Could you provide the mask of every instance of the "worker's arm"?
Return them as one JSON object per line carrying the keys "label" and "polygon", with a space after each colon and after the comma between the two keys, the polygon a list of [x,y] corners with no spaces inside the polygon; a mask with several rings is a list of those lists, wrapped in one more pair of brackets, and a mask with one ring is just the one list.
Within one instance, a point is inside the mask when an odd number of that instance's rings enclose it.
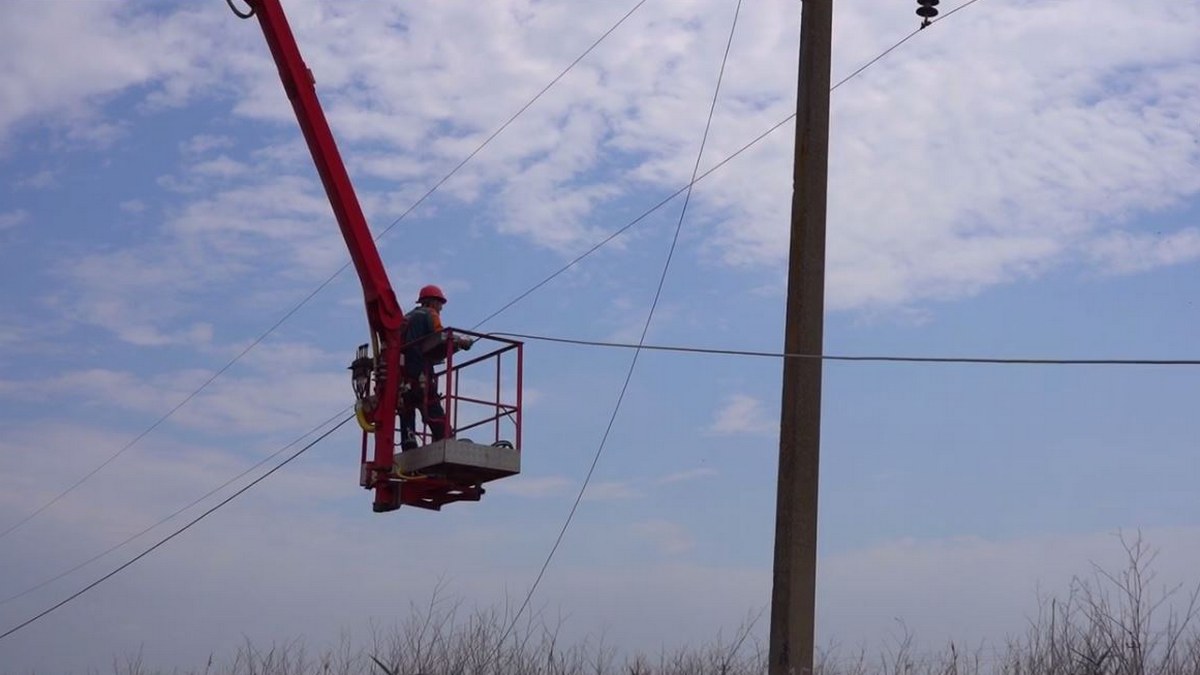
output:
{"label": "worker's arm", "polygon": [[[423,336],[414,340],[420,352],[435,363],[440,363],[446,355],[446,343],[447,333],[438,314],[433,312],[417,312],[409,317],[412,324],[412,334]],[[450,350],[469,350],[475,341],[463,336],[455,336]]]}

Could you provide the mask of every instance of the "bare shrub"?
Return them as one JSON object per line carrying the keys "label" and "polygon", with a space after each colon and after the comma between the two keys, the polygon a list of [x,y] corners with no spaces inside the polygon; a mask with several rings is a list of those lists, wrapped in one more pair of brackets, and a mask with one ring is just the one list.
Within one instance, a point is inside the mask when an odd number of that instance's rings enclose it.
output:
{"label": "bare shrub", "polygon": [[[513,607],[469,608],[460,600],[447,597],[440,583],[425,603],[411,605],[406,620],[389,630],[373,626],[367,644],[358,646],[344,634],[338,645],[312,657],[301,640],[261,648],[246,640],[223,666],[210,657],[201,670],[169,672],[179,675],[767,675],[767,649],[755,630],[766,611],[751,614],[728,639],[721,635],[707,644],[662,650],[656,657],[638,653],[622,655],[603,638],[568,644],[561,637],[563,617],[546,617],[544,610],[531,611],[514,622]],[[915,638],[907,629],[873,659],[863,649],[841,658],[835,649],[818,650],[813,675],[1200,675],[1200,636],[1195,627],[1200,585],[1185,594],[1181,586],[1156,588],[1153,567],[1156,555],[1139,535],[1120,539],[1127,559],[1124,569],[1113,572],[1094,565],[1088,576],[1074,578],[1064,597],[1042,598],[1026,632],[987,653],[982,646],[968,651],[953,643],[938,652],[922,653],[914,650]],[[167,675],[147,667],[141,651],[113,663],[113,675]]]}
{"label": "bare shrub", "polygon": [[[1179,598],[1182,585],[1155,590],[1153,564],[1157,556],[1138,533],[1131,539],[1120,537],[1128,561],[1123,570],[1114,573],[1094,565],[1090,577],[1075,578],[1065,599],[1054,598],[1042,602],[1039,614],[1022,640],[1010,642],[998,670],[1005,675],[1200,675],[1200,636],[1190,629],[1196,614],[1200,584],[1183,598]],[[1182,607],[1170,604],[1175,599],[1183,600]]]}

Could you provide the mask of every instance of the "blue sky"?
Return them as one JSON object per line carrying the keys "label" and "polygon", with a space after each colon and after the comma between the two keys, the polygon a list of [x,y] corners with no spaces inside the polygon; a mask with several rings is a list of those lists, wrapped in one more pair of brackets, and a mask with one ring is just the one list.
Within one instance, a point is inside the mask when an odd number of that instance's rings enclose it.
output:
{"label": "blue sky", "polygon": [[[10,1],[0,35],[0,530],[20,520],[116,452],[231,360],[348,259],[256,23],[235,20],[223,3]],[[1193,3],[986,0],[929,29],[833,93],[826,338],[828,354],[1196,359],[1200,245],[1200,9]],[[1200,546],[1195,368],[993,366],[831,363],[825,367],[819,639],[874,649],[895,638],[898,618],[931,647],[951,639],[1000,644],[1036,610],[1037,591],[1062,591],[1072,575],[1122,558],[1115,532],[1140,528],[1157,549],[1161,582],[1191,581]],[[144,648],[150,664],[192,668],[250,638],[263,643],[304,635],[314,648],[400,619],[440,582],[446,593],[482,607],[524,596],[561,525],[603,435],[632,353],[530,342],[523,475],[495,484],[482,503],[375,515],[357,482],[358,432],[346,429],[125,573],[0,644],[0,663],[15,672],[80,670]],[[686,183],[699,145],[736,2],[651,0],[379,244],[401,302],[431,281],[448,290],[447,323],[470,327]],[[630,650],[706,642],[768,604],[781,363],[768,359],[644,353],[586,497],[532,605],[566,621],[567,636],[600,635]],[[374,231],[381,232],[635,4],[541,2],[335,3],[289,0],[287,10]],[[0,539],[0,596],[10,597],[126,538],[212,489],[352,402],[345,367],[366,335],[357,279],[345,272],[167,422],[36,519]],[[652,343],[774,351],[782,345],[792,128],[786,125],[697,185],[648,341]],[[602,340],[637,340],[683,203],[677,199],[481,329]],[[798,2],[744,3],[701,167],[703,172],[793,112]],[[833,80],[839,80],[910,32],[918,21],[908,4],[861,0],[836,5]],[[0,630],[31,616],[153,542],[149,537],[50,586],[0,606]]]}

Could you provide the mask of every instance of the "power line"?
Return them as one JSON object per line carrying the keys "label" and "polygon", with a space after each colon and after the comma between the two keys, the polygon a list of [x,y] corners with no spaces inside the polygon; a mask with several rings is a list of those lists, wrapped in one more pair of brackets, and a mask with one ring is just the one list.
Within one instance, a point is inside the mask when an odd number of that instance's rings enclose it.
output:
{"label": "power line", "polygon": [[[496,643],[498,651],[530,602],[571,524],[594,473],[616,420],[636,367],[640,353],[640,348],[635,351],[606,428],[575,499],[559,532],[535,579],[505,632]],[[692,191],[709,134],[741,8],[743,0],[738,0],[736,6],[704,130],[685,198],[673,236],[639,340],[638,345],[644,344],[663,290],[685,218]]]}
{"label": "power line", "polygon": [[[44,504],[0,533],[2,538],[39,515],[77,488],[142,440],[198,395],[289,319],[352,265],[348,261],[321,283],[246,347],[193,391],[134,438],[82,477]],[[404,219],[488,145],[621,25],[647,1],[640,0],[616,22],[470,153],[430,188],[414,203],[372,239],[377,242]]]}
{"label": "power line", "polygon": [[[710,126],[741,4],[739,0],[701,146],[690,182],[559,270],[478,323],[477,327],[511,307],[685,191],[685,202],[652,304],[638,344],[609,343],[510,333],[496,333],[525,339],[594,346],[632,348],[636,351],[610,420],[592,463],[560,533],[527,596],[499,643],[503,642],[530,601],[571,522],[594,471],[616,418],[642,349],[652,350],[782,358],[820,358],[826,360],[973,363],[1076,364],[1103,365],[1200,365],[1200,360],[1089,360],[811,355],[646,345],[644,341],[662,290],[694,185],[794,118],[790,115],[702,174],[697,173]],[[149,434],[200,393],[278,328],[351,265],[346,263],[319,285],[230,361],[144,431],[83,477],[30,514],[0,533],[2,538],[41,513],[75,489]],[[151,553],[282,468],[347,423],[354,416],[349,416],[268,471],[141,553],[58,603],[1,634],[1,641],[79,597]],[[647,1],[641,0],[557,76],[421,197],[374,238],[377,242],[437,190],[543,95]],[[166,522],[247,474],[312,433],[314,429],[186,506],[120,543],[57,576],[21,593],[0,601],[4,604],[23,596],[73,572]],[[832,92],[912,38],[919,30],[913,32],[833,86]],[[939,21],[979,1],[969,0],[942,17]]]}
{"label": "power line", "polygon": [[950,16],[979,1],[980,0],[968,0],[946,13],[940,18],[931,21],[931,25],[937,23],[946,19]]}
{"label": "power line", "polygon": [[1108,366],[1200,366],[1200,359],[1074,359],[1052,358],[925,356],[875,355],[795,354],[765,351],[638,344],[577,339],[505,332],[496,332],[491,335],[534,341],[539,341],[584,346],[716,355],[771,358],[819,359],[825,361],[924,363],[1007,365],[1063,365]]}
{"label": "power line", "polygon": [[156,429],[210,385],[214,381],[228,370],[332,281],[332,277],[320,285],[299,304],[291,309],[265,332],[254,340],[230,361],[204,381],[201,385],[190,393],[143,431],[90,471],[32,512],[0,533],[0,539],[14,531],[40,514],[88,480],[131,448]]}
{"label": "power line", "polygon": [[[702,173],[694,177],[691,182],[681,187],[600,241],[475,324],[472,331],[503,313],[615,239],[682,194],[688,193],[693,186],[737,157],[795,118],[795,113],[792,113]],[[856,77],[911,39],[922,30],[916,29],[839,81],[830,88],[831,93]],[[937,23],[980,0],[969,0],[930,24]]]}
{"label": "power line", "polygon": [[475,324],[471,330],[475,330],[483,324],[498,316],[574,266],[682,194],[686,193],[695,185],[752,147],[795,117],[794,113],[779,122],[689,182],[661,200],[656,204],[575,258]]}
{"label": "power line", "polygon": [[0,640],[4,639],[67,604],[122,571],[168,542],[279,470],[353,419],[355,415],[350,415],[259,477],[255,479],[169,535],[133,558],[54,605],[8,630],[0,635]]}
{"label": "power line", "polygon": [[[641,0],[635,5],[552,80],[487,138],[483,142],[377,236],[376,240],[381,238],[422,203],[504,130],[539,99],[624,22],[647,1]],[[348,263],[338,271],[338,275],[348,267]]]}
{"label": "power line", "polygon": [[[691,180],[685,185],[553,273],[475,324],[473,330],[507,310],[617,237],[682,193],[686,192],[685,201],[660,281],[638,344],[634,345],[602,343],[602,346],[627,346],[636,350],[612,414],[595,455],[568,515],[530,589],[506,630],[497,643],[496,655],[529,603],[562,541],[586,490],[613,426],[642,348],[685,351],[681,348],[650,347],[645,345],[645,338],[662,290],[692,190],[694,185],[733,159],[794,118],[794,112],[702,174],[697,174],[713,113],[741,4],[739,0],[725,53],[706,128]],[[914,33],[908,35],[876,57],[830,88],[831,92],[855,77],[913,37]],[[530,339],[540,339],[563,342],[583,342],[509,333],[492,333]],[[946,14],[944,18],[979,0],[969,0],[965,4]],[[769,356],[768,353],[747,355]]]}
{"label": "power line", "polygon": [[199,497],[174,512],[142,530],[128,537],[122,541],[60,573],[18,593],[0,600],[0,605],[6,604],[36,591],[80,569],[122,547],[171,520],[247,475],[299,443],[322,428],[348,412],[344,409],[330,418],[322,422],[301,436]]}
{"label": "power line", "polygon": [[[835,84],[830,88],[830,92],[832,92],[867,69],[918,34],[922,29],[918,28],[876,56]],[[971,0],[972,3],[978,0]]]}
{"label": "power line", "polygon": [[[923,30],[924,27],[914,30],[899,41],[878,55],[837,83],[830,88],[831,92],[855,77],[905,43]],[[948,12],[941,17],[935,20],[931,20],[929,26],[941,21],[973,4],[980,0],[968,0]]]}

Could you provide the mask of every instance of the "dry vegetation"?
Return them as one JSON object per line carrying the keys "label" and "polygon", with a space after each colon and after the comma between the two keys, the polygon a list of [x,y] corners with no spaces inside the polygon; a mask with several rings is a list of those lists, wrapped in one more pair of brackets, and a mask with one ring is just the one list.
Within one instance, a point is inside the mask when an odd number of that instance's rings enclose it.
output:
{"label": "dry vegetation", "polygon": [[[300,642],[263,648],[247,643],[224,663],[211,661],[192,671],[161,671],[148,667],[136,656],[114,664],[115,675],[334,675],[764,675],[768,672],[761,616],[752,617],[729,639],[719,639],[703,647],[666,651],[654,656],[622,654],[602,641],[563,645],[557,629],[538,618],[526,620],[509,632],[509,614],[499,611],[465,611],[461,604],[445,601],[436,594],[430,604],[414,608],[408,621],[394,631],[376,631],[366,646],[356,647],[347,639],[337,648],[311,655]],[[966,651],[953,644],[935,654],[917,653],[911,635],[873,655],[819,652],[815,675],[1200,675],[1200,634],[1193,625],[1200,586],[1189,593],[1180,588],[1155,590],[1152,553],[1140,538],[1124,542],[1129,564],[1118,573],[1095,568],[1089,576],[1075,579],[1065,597],[1045,598],[1025,634],[995,646],[985,646]]]}

